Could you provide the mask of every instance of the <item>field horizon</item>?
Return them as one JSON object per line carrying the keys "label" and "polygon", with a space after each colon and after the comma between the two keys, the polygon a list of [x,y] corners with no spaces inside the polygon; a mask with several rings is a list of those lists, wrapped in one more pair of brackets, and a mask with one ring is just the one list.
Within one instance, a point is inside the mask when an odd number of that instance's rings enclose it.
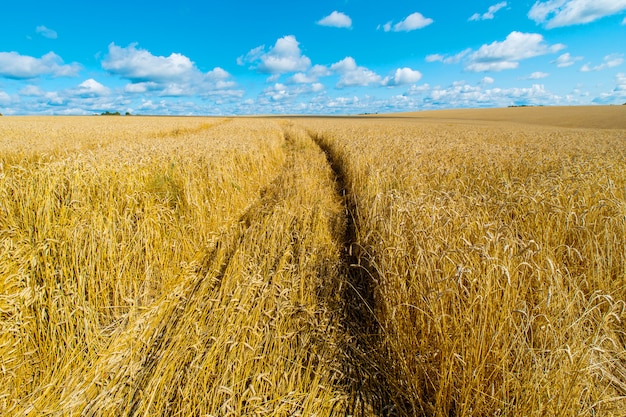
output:
{"label": "field horizon", "polygon": [[[165,116],[161,115],[129,115],[131,117],[168,118],[240,118],[276,118],[280,119],[301,118],[328,118],[332,119],[351,118],[366,118],[370,119],[381,118],[394,118],[413,119],[421,121],[454,122],[503,122],[574,128],[626,129],[626,105],[578,105],[576,106],[521,106],[482,108],[468,108],[410,111],[406,112],[346,115],[291,114],[283,114],[269,115],[265,114],[240,116],[234,115],[220,115],[210,116],[194,115],[190,116],[180,115]],[[17,115],[3,116],[9,118],[32,117],[69,117],[88,118],[102,115]],[[104,117],[130,117],[121,115]]]}

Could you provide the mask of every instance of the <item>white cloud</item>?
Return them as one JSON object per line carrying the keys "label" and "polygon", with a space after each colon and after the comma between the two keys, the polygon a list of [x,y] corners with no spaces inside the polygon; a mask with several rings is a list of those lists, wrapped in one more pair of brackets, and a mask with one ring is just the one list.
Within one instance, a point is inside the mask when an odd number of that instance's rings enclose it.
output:
{"label": "white cloud", "polygon": [[326,67],[322,65],[314,65],[309,71],[309,75],[316,78],[317,79],[331,75],[331,71]]}
{"label": "white cloud", "polygon": [[309,83],[313,83],[317,82],[320,78],[325,77],[332,75],[332,71],[325,66],[321,65],[315,65],[305,73],[301,72],[294,74],[289,80],[290,83],[301,84]]}
{"label": "white cloud", "polygon": [[510,33],[504,41],[500,42],[495,42],[481,46],[478,50],[469,55],[468,62],[465,68],[470,71],[476,72],[487,71],[498,71],[517,68],[521,60],[556,52],[566,47],[561,44],[547,45],[542,35],[529,33],[523,33],[514,31]]}
{"label": "white cloud", "polygon": [[383,85],[397,86],[404,85],[413,84],[419,81],[423,77],[420,71],[405,67],[405,68],[397,68],[393,76],[394,77],[388,77],[383,80]]}
{"label": "white cloud", "polygon": [[327,26],[339,28],[351,28],[352,24],[351,18],[345,14],[334,10],[331,14],[323,18],[316,23],[322,26]]}
{"label": "white cloud", "polygon": [[55,39],[59,38],[57,32],[42,25],[36,27],[36,33],[37,33],[46,38],[51,39]]}
{"label": "white cloud", "polygon": [[325,86],[321,83],[313,83],[311,86],[312,92],[316,92],[315,93],[325,90]]}
{"label": "white cloud", "polygon": [[80,70],[80,66],[76,63],[68,64],[64,64],[62,59],[52,51],[39,58],[29,56],[21,55],[16,52],[0,52],[0,77],[16,79],[26,79],[35,78],[46,75],[50,75],[54,77],[69,77],[76,76]]}
{"label": "white cloud", "polygon": [[26,97],[30,97],[35,98],[35,103],[46,106],[58,106],[67,105],[67,100],[63,96],[71,96],[76,95],[70,91],[72,90],[64,91],[56,91],[48,92],[43,90],[39,87],[34,85],[26,85],[25,87],[19,90],[19,96],[23,98]]}
{"label": "white cloud", "polygon": [[[309,85],[304,85],[300,84],[294,85],[288,85],[281,83],[276,83],[265,88],[259,98],[261,105],[270,106],[274,103],[284,103],[288,102],[293,103],[302,95],[309,95],[321,93],[325,89],[323,85],[319,83],[313,83]],[[291,110],[289,112],[295,113],[295,111]]]}
{"label": "white cloud", "polygon": [[604,63],[593,67],[590,66],[590,64],[586,64],[581,67],[580,71],[583,72],[599,71],[610,68],[616,67],[620,65],[624,62],[623,54],[611,54],[604,57]]}
{"label": "white cloud", "polygon": [[290,35],[277,40],[275,46],[266,54],[261,57],[261,63],[258,69],[262,72],[273,73],[283,73],[307,70],[310,66],[311,62],[309,58],[301,54],[299,43],[294,36]]}
{"label": "white cloud", "polygon": [[226,71],[220,67],[217,67],[210,71],[206,74],[207,78],[214,80],[225,80],[229,78],[230,74]]}
{"label": "white cloud", "polygon": [[76,90],[76,94],[84,97],[105,96],[110,93],[110,89],[105,86],[97,81],[93,79],[89,79],[79,84]]}
{"label": "white cloud", "polygon": [[236,83],[230,79],[231,75],[221,67],[217,67],[212,70],[206,73],[204,77],[207,81],[213,82],[213,87],[219,90],[228,89],[236,86]]}
{"label": "white cloud", "polygon": [[281,101],[285,100],[289,98],[289,93],[285,84],[277,83],[272,86],[268,87],[264,90],[264,94],[272,100],[275,101]]}
{"label": "white cloud", "polygon": [[470,85],[463,81],[458,81],[447,87],[436,86],[432,87],[428,85],[420,86],[413,86],[404,94],[411,99],[409,103],[403,104],[417,108],[432,109],[462,107],[503,107],[511,105],[538,105],[559,104],[564,102],[563,98],[550,92],[542,84],[535,84],[528,88],[485,88],[489,83],[481,82],[482,85]]}
{"label": "white cloud", "polygon": [[111,43],[109,46],[109,52],[102,63],[102,67],[109,72],[130,80],[140,82],[150,81],[159,82],[165,82],[184,78],[188,78],[197,70],[194,63],[190,59],[183,55],[178,53],[173,53],[166,57],[152,55],[149,51],[141,49],[137,49],[137,43],[130,44],[127,48],[123,48]]}
{"label": "white cloud", "polygon": [[549,76],[549,74],[544,72],[538,71],[530,74],[526,79],[540,79],[545,78]]}
{"label": "white cloud", "polygon": [[566,46],[561,44],[548,45],[541,34],[523,33],[514,31],[510,33],[504,41],[495,41],[490,44],[484,44],[477,50],[467,49],[451,56],[447,56],[439,54],[434,54],[426,56],[426,62],[441,62],[447,64],[456,64],[461,62],[465,62],[465,69],[473,72],[500,71],[508,69],[516,69],[519,65],[519,61],[530,58],[557,52]]}
{"label": "white cloud", "polygon": [[336,87],[340,88],[352,86],[367,86],[373,84],[379,84],[383,81],[381,76],[370,70],[362,66],[358,66],[352,57],[347,57],[342,60],[330,66],[330,70],[340,75],[340,79]]}
{"label": "white cloud", "polygon": [[507,6],[507,2],[505,1],[504,1],[491,6],[487,9],[489,10],[483,14],[476,13],[467,20],[471,21],[488,20],[494,19],[495,15],[496,12],[503,8]]}
{"label": "white cloud", "polygon": [[318,80],[314,77],[311,77],[311,76],[304,73],[296,73],[290,78],[290,82],[298,84],[312,83]]}
{"label": "white cloud", "polygon": [[536,1],[528,13],[528,17],[538,23],[544,24],[548,28],[553,28],[587,23],[592,22],[601,18],[619,13],[626,9],[626,0],[549,0],[545,1]]}
{"label": "white cloud", "polygon": [[124,87],[124,91],[128,93],[145,93],[149,91],[154,91],[159,89],[159,84],[152,82],[142,82],[138,83],[132,83],[128,84]]}
{"label": "white cloud", "polygon": [[300,52],[299,43],[293,35],[288,35],[277,40],[274,46],[267,52],[265,52],[265,46],[260,46],[251,50],[244,56],[239,57],[237,61],[240,65],[247,63],[253,64],[258,71],[262,73],[275,74],[282,74],[292,72],[301,72],[307,70],[311,65],[311,60]]}
{"label": "white cloud", "polygon": [[25,87],[19,90],[20,97],[21,96],[26,96],[37,97],[45,95],[45,93],[40,87],[33,85],[26,85]]}
{"label": "white cloud", "polygon": [[419,86],[417,85],[413,85],[407,90],[406,95],[419,95],[424,94],[431,90],[431,86],[427,83]]}
{"label": "white cloud", "polygon": [[382,26],[384,30],[386,32],[392,31],[395,32],[406,32],[415,30],[423,28],[433,23],[434,21],[433,19],[424,17],[421,13],[415,12],[408,16],[400,22],[394,25],[393,26],[391,21]]}
{"label": "white cloud", "polygon": [[569,52],[561,55],[554,61],[550,63],[555,63],[559,68],[568,67],[572,65],[577,61],[579,61],[583,59],[583,57],[575,57],[571,56]]}
{"label": "white cloud", "polygon": [[237,65],[244,65],[247,63],[252,63],[260,59],[265,52],[265,45],[261,45],[249,51],[245,56],[241,56],[237,58]]}
{"label": "white cloud", "polygon": [[621,25],[626,25],[626,17],[622,20]]}
{"label": "white cloud", "polygon": [[426,62],[432,63],[433,62],[441,62],[447,64],[456,64],[462,61],[466,56],[473,51],[470,49],[466,49],[452,56],[446,56],[439,54],[434,54],[426,56]]}
{"label": "white cloud", "polygon": [[481,80],[481,84],[485,85],[489,85],[494,83],[495,82],[494,78],[486,76]]}
{"label": "white cloud", "polygon": [[234,87],[236,83],[230,79],[231,75],[222,68],[217,67],[206,73],[201,72],[189,58],[179,53],[172,53],[167,57],[154,55],[146,50],[138,49],[136,44],[132,44],[125,48],[119,47],[112,43],[109,47],[109,52],[102,63],[102,67],[111,73],[132,81],[123,88],[125,93],[142,93],[153,92],[161,96],[180,97],[197,95],[205,96],[219,90],[221,94],[229,94],[228,90]]}
{"label": "white cloud", "polygon": [[324,103],[324,107],[335,110],[343,112],[349,111],[353,111],[356,109],[362,109],[364,108],[360,98],[356,96],[351,97],[338,97],[332,98],[328,100]]}
{"label": "white cloud", "polygon": [[193,95],[196,93],[194,90],[190,89],[188,85],[184,84],[176,83],[169,83],[164,85],[159,94],[160,96],[165,97],[188,97]]}
{"label": "white cloud", "polygon": [[445,58],[445,56],[440,54],[431,54],[426,56],[425,60],[430,63],[435,62],[439,62],[437,61],[443,62]]}

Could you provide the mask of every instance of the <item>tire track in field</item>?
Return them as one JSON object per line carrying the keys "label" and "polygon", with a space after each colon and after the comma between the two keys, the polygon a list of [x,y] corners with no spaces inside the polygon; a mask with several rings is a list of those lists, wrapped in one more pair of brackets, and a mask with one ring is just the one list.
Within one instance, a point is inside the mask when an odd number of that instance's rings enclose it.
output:
{"label": "tire track in field", "polygon": [[375,308],[374,285],[378,280],[377,269],[371,264],[369,255],[358,243],[357,205],[356,200],[349,190],[346,168],[341,158],[331,144],[322,136],[309,131],[308,134],[325,155],[328,163],[335,175],[336,189],[343,201],[346,218],[346,227],[344,236],[340,237],[344,244],[343,263],[343,275],[345,282],[342,293],[343,327],[347,334],[348,342],[344,349],[345,361],[344,372],[348,380],[348,389],[351,395],[347,412],[352,415],[366,415],[372,413],[383,416],[392,416],[396,415],[383,369],[378,364],[376,351],[379,345],[380,326],[375,317]]}
{"label": "tire track in field", "polygon": [[[125,368],[140,368],[137,374],[129,374],[122,367],[120,379],[127,382],[115,393],[105,392],[90,401],[85,414],[95,416],[101,413],[100,404],[106,402],[106,396],[128,399],[128,405],[123,414],[130,416],[139,415],[145,411],[147,395],[161,376],[165,360],[164,352],[170,352],[180,337],[179,327],[184,326],[191,318],[202,325],[204,319],[201,312],[206,311],[203,300],[207,295],[222,291],[223,286],[227,286],[231,271],[231,264],[236,265],[242,253],[250,248],[249,242],[254,240],[257,232],[270,216],[276,216],[277,208],[279,213],[287,200],[298,200],[303,193],[303,189],[289,187],[289,185],[306,184],[309,178],[317,178],[318,172],[307,171],[305,167],[307,149],[314,149],[324,167],[324,156],[317,149],[311,136],[306,134],[306,140],[297,141],[284,129],[286,161],[275,178],[258,192],[257,196],[234,223],[206,252],[203,260],[194,272],[193,277],[181,285],[182,292],[156,308],[155,319],[148,318],[153,325],[148,326],[149,332],[142,332],[137,339],[141,339],[143,347],[140,360]],[[194,363],[203,363],[210,351],[212,334],[207,333],[200,344],[206,347],[196,355],[190,355],[177,363],[178,374],[193,375]],[[303,335],[303,340],[310,340],[300,349],[311,349],[307,355],[318,355],[317,351],[327,351],[329,343],[323,329]],[[329,291],[325,289],[318,292],[320,303],[331,303]],[[179,404],[182,400],[179,391],[174,391],[168,399],[169,404]],[[328,323],[336,323],[340,321],[334,313],[327,311]],[[324,191],[331,195],[333,188],[332,181]],[[336,237],[338,242],[343,242],[344,238],[339,231]],[[346,361],[345,369],[361,369],[350,365]],[[156,320],[156,316],[167,318],[163,321]],[[336,281],[328,283],[330,287],[335,287]],[[341,210],[337,210],[337,218],[341,218]],[[345,404],[344,400],[338,399],[337,404]],[[324,271],[320,269],[318,273],[324,277]],[[360,379],[354,377],[350,375],[350,381]],[[341,355],[328,354],[338,359]],[[364,403],[358,396],[358,404]],[[336,185],[335,189],[339,192],[340,185]],[[351,408],[356,408],[357,400]]]}

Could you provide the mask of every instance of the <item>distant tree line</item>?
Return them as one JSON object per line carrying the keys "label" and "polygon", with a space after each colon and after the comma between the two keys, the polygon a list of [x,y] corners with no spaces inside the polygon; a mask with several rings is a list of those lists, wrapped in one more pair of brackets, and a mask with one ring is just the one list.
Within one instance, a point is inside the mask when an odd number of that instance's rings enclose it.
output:
{"label": "distant tree line", "polygon": [[[122,114],[118,111],[114,112],[106,111],[101,113],[100,114],[100,115],[105,116],[119,116]],[[131,114],[130,112],[126,112],[125,114],[126,116],[130,116]]]}

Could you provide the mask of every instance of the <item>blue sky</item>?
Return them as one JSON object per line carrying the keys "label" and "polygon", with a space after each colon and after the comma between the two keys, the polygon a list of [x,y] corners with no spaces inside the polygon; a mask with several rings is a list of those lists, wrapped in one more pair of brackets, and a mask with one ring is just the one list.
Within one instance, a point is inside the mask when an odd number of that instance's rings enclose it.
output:
{"label": "blue sky", "polygon": [[0,30],[0,112],[4,114],[92,114],[108,110],[141,114],[221,115],[242,114],[349,114],[406,111],[464,107],[500,107],[512,105],[558,105],[623,104],[626,100],[626,0],[398,1],[353,0],[308,2],[231,0],[226,2],[180,0],[176,2],[117,0],[98,2],[20,0],[3,3]]}

